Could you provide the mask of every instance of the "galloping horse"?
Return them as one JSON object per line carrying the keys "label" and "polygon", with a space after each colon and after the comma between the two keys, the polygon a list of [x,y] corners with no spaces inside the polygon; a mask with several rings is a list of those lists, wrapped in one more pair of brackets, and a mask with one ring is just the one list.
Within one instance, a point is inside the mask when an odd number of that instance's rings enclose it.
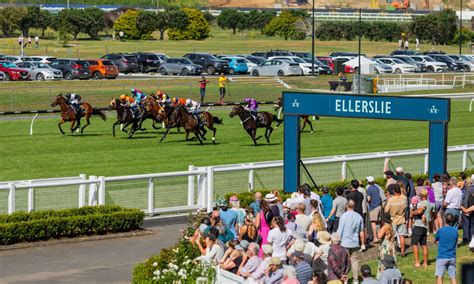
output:
{"label": "galloping horse", "polygon": [[237,106],[232,109],[229,115],[231,118],[238,115],[242,123],[244,128],[251,137],[256,147],[257,144],[257,140],[262,136],[256,137],[257,128],[266,128],[265,133],[265,137],[268,143],[270,143],[270,136],[273,131],[272,125],[273,121],[277,121],[277,127],[283,122],[274,115],[266,111],[259,112],[259,116],[258,116],[256,121],[249,112],[245,110],[243,106]]}
{"label": "galloping horse", "polygon": [[139,118],[134,118],[133,115],[132,110],[128,107],[123,105],[119,98],[113,98],[112,99],[109,104],[109,109],[115,109],[117,112],[117,120],[113,125],[113,137],[115,137],[115,127],[120,124],[124,124],[123,131],[126,132],[126,127],[127,127],[131,124],[132,124],[131,128],[129,130],[128,134],[128,138],[131,138],[138,128],[138,126]]}
{"label": "galloping horse", "polygon": [[[310,120],[308,115],[302,115],[301,118],[303,120],[303,124],[301,130],[299,131],[303,132],[303,131],[306,126],[306,124],[309,124],[311,131],[312,134],[314,131],[312,123]],[[283,104],[283,100],[282,97],[279,97],[276,102],[275,107],[275,111],[277,111],[281,108]],[[318,115],[314,117],[318,120],[320,119]]]}
{"label": "galloping horse", "polygon": [[[81,129],[81,135],[85,128],[90,125],[90,118],[93,114],[99,116],[102,120],[106,121],[106,115],[98,109],[94,109],[89,103],[83,102],[80,106],[81,111],[78,117],[73,107],[67,104],[65,99],[62,94],[58,94],[55,98],[51,104],[51,108],[52,107],[59,105],[61,110],[61,120],[58,124],[58,128],[62,134],[66,134],[65,133],[60,126],[69,120],[71,123],[70,129],[72,133],[79,128]],[[87,124],[80,128],[80,121],[83,116],[86,120]]]}
{"label": "galloping horse", "polygon": [[160,114],[160,110],[164,108],[159,104],[159,103],[155,95],[150,95],[144,100],[143,105],[145,111],[141,117],[138,125],[140,130],[147,130],[142,128],[143,121],[149,118],[153,121],[152,127],[155,129],[161,129],[154,124],[156,123],[160,123],[163,121]]}
{"label": "galloping horse", "polygon": [[214,127],[214,123],[218,124],[222,124],[222,121],[218,117],[213,117],[211,113],[207,112],[202,112],[200,115],[201,122],[203,126],[199,126],[199,123],[196,117],[192,114],[187,112],[185,108],[179,105],[173,112],[169,121],[167,127],[166,131],[160,141],[161,143],[165,138],[171,128],[180,125],[184,127],[186,132],[186,137],[185,139],[187,142],[190,132],[193,132],[201,145],[203,144],[202,140],[206,140],[205,135],[207,132],[204,128],[204,125],[213,132],[212,140],[215,145],[215,137],[217,129]]}

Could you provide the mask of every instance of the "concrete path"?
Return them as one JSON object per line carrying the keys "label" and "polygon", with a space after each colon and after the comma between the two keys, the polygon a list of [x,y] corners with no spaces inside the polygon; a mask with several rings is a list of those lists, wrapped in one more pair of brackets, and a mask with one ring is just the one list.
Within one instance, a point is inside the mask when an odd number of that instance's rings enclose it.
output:
{"label": "concrete path", "polygon": [[92,241],[68,244],[62,244],[4,251],[0,251],[0,283],[106,283],[130,283],[132,271],[135,264],[144,260],[149,257],[158,253],[161,249],[170,247],[176,243],[181,235],[180,230],[184,228],[187,221],[186,216],[174,219],[168,219],[150,220],[145,222],[145,227],[155,234],[134,237]]}

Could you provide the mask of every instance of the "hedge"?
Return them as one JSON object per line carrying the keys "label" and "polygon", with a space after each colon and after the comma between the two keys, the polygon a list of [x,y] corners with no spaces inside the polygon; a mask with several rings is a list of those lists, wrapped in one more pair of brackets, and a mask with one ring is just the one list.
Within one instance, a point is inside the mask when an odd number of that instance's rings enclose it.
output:
{"label": "hedge", "polygon": [[73,237],[88,235],[124,232],[139,229],[144,220],[144,213],[137,209],[129,209],[116,206],[95,206],[72,209],[39,211],[30,213],[22,212],[17,212],[10,215],[0,215],[0,245],[8,245],[21,242],[30,241],[47,240],[52,238]]}

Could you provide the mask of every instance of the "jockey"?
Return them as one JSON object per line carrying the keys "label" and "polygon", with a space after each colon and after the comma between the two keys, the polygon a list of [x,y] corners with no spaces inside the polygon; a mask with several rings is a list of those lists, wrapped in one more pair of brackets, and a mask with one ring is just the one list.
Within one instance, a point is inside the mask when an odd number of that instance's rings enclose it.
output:
{"label": "jockey", "polygon": [[245,98],[244,101],[248,104],[243,108],[246,110],[253,116],[255,120],[257,120],[258,108],[258,103],[255,99],[251,98],[247,97],[249,98]]}
{"label": "jockey", "polygon": [[138,106],[137,110],[143,109],[143,107],[142,102],[146,99],[146,95],[141,91],[135,88],[133,88],[131,89],[132,97],[135,101],[137,108]]}
{"label": "jockey", "polygon": [[75,111],[77,114],[80,110],[80,106],[81,96],[76,93],[67,93],[66,96],[66,100],[67,102]]}
{"label": "jockey", "polygon": [[200,108],[201,104],[200,103],[189,98],[186,101],[185,106],[188,107],[188,111],[194,115],[197,120],[199,125],[201,126],[200,113],[201,113]]}
{"label": "jockey", "polygon": [[168,95],[162,91],[160,90],[159,89],[156,93],[156,95],[158,99],[158,103],[162,105],[163,106],[169,105],[171,101]]}
{"label": "jockey", "polygon": [[179,98],[177,102],[177,106],[181,106],[185,107],[186,105],[186,99],[182,98]]}
{"label": "jockey", "polygon": [[124,94],[119,98],[123,106],[128,107],[132,110],[132,114],[134,118],[138,116],[138,110],[137,103],[133,97],[130,97]]}

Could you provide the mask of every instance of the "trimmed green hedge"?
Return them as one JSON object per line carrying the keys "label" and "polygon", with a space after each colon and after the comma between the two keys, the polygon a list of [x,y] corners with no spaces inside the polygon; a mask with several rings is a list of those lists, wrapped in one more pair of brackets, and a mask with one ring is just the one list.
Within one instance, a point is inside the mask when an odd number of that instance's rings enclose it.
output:
{"label": "trimmed green hedge", "polygon": [[47,240],[51,238],[73,237],[87,235],[121,232],[129,231],[138,229],[143,222],[144,217],[144,213],[137,209],[129,209],[116,206],[95,206],[72,209],[39,211],[30,213],[18,212],[11,215],[0,215],[0,245],[7,245],[21,242],[30,241]]}

